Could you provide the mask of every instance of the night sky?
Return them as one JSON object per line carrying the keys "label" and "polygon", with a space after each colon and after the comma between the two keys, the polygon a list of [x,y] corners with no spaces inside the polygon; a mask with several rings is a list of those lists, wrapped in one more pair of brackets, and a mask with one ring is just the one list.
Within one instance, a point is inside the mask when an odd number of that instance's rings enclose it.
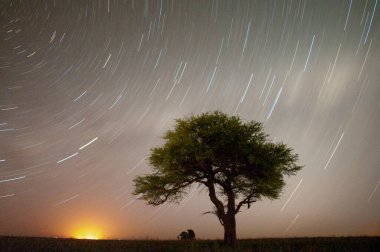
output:
{"label": "night sky", "polygon": [[273,141],[287,143],[300,157],[299,164],[306,166],[295,176],[289,177],[281,197],[276,201],[263,200],[237,215],[237,238],[348,235],[380,235],[380,3],[376,0],[310,0],[208,1],[204,0],[66,1],[16,1],[2,0],[0,7],[0,235],[56,236],[65,237],[90,236],[108,238],[143,239],[147,238],[174,239],[182,231],[192,227],[198,238],[223,238],[223,230],[216,216],[201,214],[213,208],[206,191],[195,186],[189,189],[189,195],[180,203],[152,207],[132,195],[134,176],[152,172],[147,162],[151,148],[163,143],[162,134],[174,126],[174,119],[213,110],[240,116],[243,121],[256,120],[264,123],[265,130]]}

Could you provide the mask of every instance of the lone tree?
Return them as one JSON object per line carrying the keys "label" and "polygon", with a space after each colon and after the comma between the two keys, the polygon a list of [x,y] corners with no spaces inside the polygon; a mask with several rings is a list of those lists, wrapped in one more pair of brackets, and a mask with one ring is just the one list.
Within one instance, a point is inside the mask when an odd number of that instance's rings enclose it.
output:
{"label": "lone tree", "polygon": [[250,208],[251,204],[264,197],[277,200],[285,184],[284,175],[295,175],[302,167],[297,165],[298,155],[292,153],[292,149],[281,143],[274,143],[268,140],[268,135],[264,133],[262,124],[254,121],[243,123],[237,116],[229,116],[219,111],[215,111],[183,119],[177,119],[175,129],[167,131],[163,137],[166,142],[163,146],[152,149],[149,161],[154,170],[154,174],[138,176],[134,179],[134,195],[138,195],[140,199],[146,200],[150,204],[156,206],[168,202],[178,202],[186,195],[188,187],[193,184],[198,184],[206,188],[211,201],[215,207],[213,211],[209,212],[215,214],[224,228],[224,243],[231,246],[236,244],[236,223],[235,216],[244,207]]}

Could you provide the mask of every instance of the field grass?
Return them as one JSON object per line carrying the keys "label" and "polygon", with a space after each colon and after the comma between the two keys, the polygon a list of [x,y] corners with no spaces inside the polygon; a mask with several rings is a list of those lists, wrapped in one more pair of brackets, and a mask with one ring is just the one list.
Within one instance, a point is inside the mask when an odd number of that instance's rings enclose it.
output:
{"label": "field grass", "polygon": [[52,238],[14,237],[0,237],[0,251],[18,252],[29,251],[39,251],[37,252],[52,251],[150,251],[154,252],[159,251],[167,252],[174,251],[201,251],[199,252],[213,251],[279,251],[283,252],[288,251],[348,251],[353,251],[357,252],[364,251],[380,251],[380,237],[354,237],[300,238],[277,238],[259,239],[239,240],[236,248],[228,248],[223,246],[222,241],[212,240],[179,241],[143,240],[87,240]]}

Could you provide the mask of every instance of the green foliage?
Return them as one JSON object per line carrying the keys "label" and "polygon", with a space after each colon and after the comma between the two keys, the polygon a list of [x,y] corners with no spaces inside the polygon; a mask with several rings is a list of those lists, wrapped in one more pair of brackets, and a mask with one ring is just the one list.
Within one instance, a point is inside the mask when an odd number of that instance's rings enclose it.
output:
{"label": "green foliage", "polygon": [[[292,153],[292,149],[281,143],[274,143],[268,140],[268,135],[264,133],[262,124],[254,121],[243,123],[239,117],[227,115],[218,111],[216,111],[182,119],[177,119],[174,130],[167,131],[163,138],[165,142],[163,146],[152,149],[149,161],[154,170],[153,174],[136,177],[134,194],[145,200],[151,205],[158,205],[167,201],[178,202],[186,195],[186,188],[194,183],[207,187],[211,194],[215,188],[216,196],[222,197],[220,201],[227,210],[228,196],[240,201],[234,205],[235,215],[243,205],[249,208],[250,204],[265,197],[272,199],[278,198],[285,184],[284,175],[293,175],[303,167],[296,165],[298,155]],[[218,202],[219,198],[214,198],[213,203]]]}

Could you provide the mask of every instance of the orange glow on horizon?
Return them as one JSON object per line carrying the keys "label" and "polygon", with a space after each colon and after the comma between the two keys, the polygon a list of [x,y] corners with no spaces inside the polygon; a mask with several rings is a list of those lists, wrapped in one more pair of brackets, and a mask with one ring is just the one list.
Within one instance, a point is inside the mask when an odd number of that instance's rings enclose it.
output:
{"label": "orange glow on horizon", "polygon": [[102,231],[100,229],[93,227],[81,227],[73,232],[73,238],[78,239],[89,239],[94,240],[103,239],[104,236]]}

